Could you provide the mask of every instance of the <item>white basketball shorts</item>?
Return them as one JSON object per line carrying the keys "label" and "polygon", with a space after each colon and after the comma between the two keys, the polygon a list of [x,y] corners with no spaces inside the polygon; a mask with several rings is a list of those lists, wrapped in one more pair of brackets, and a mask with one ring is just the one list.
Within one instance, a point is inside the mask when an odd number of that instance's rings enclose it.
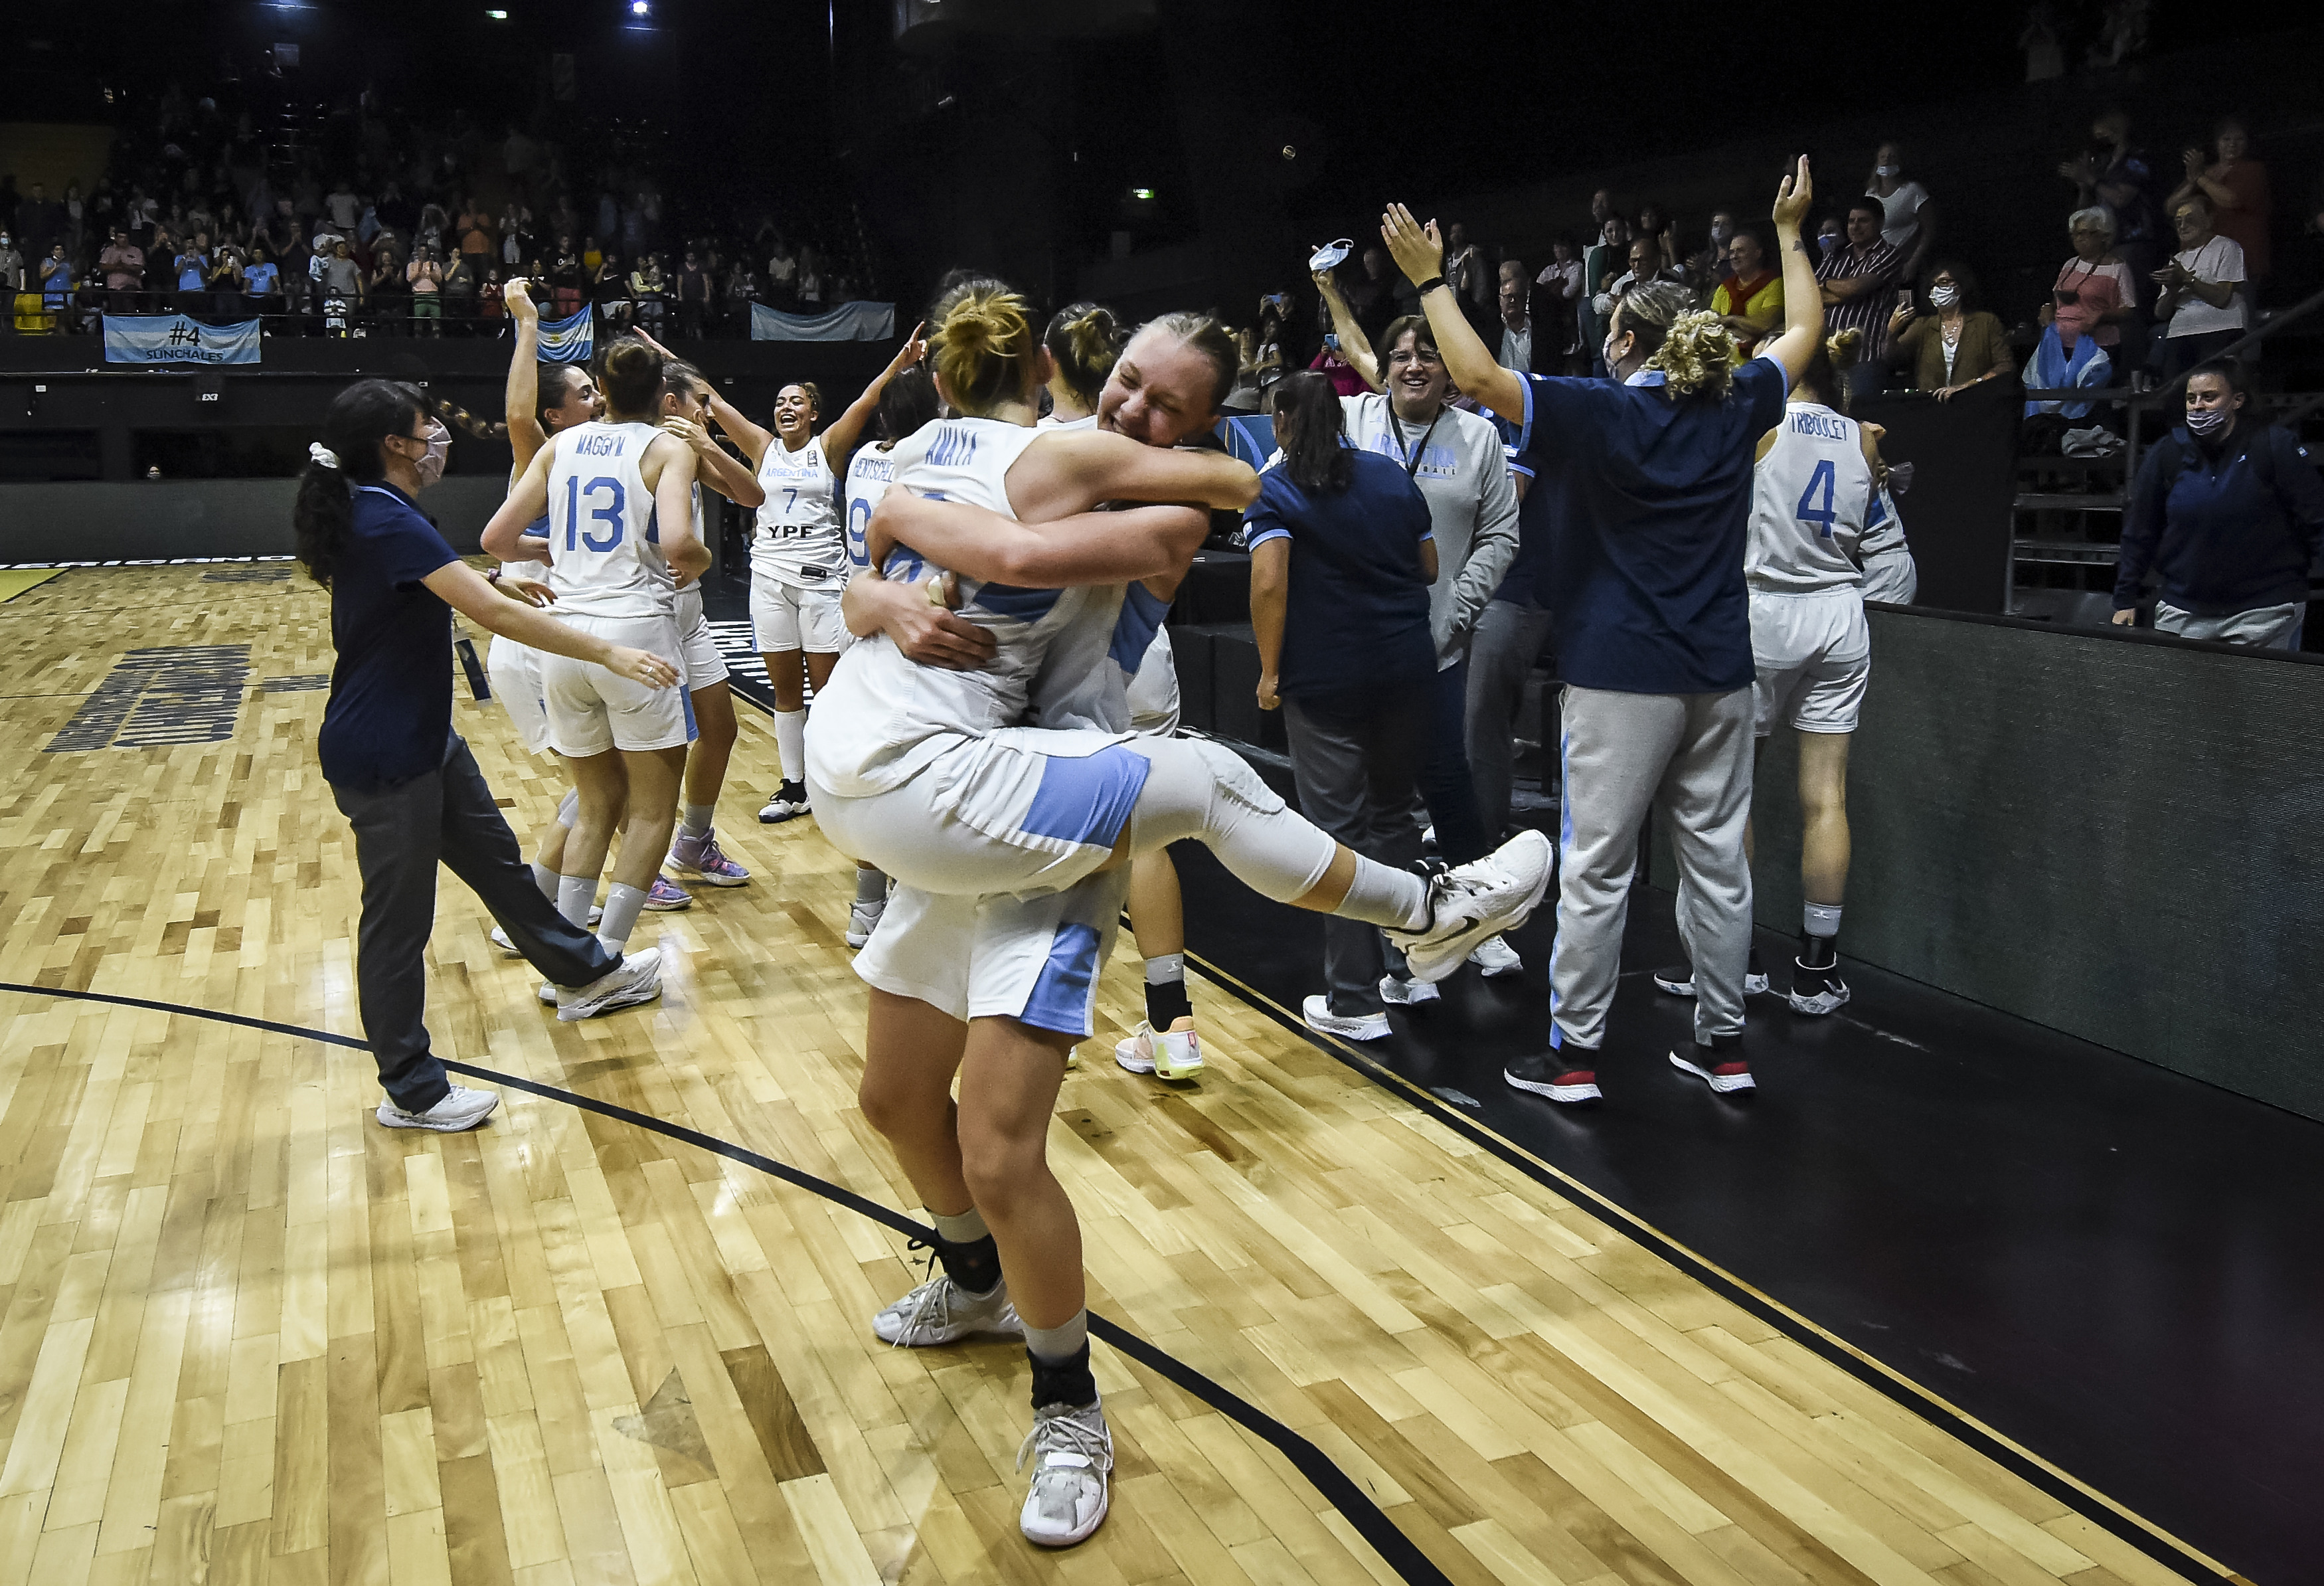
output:
{"label": "white basketball shorts", "polygon": [[698,586],[679,592],[676,607],[685,688],[690,693],[729,680],[730,674],[707,620]]}
{"label": "white basketball shorts", "polygon": [[1812,594],[1784,595],[1753,589],[1749,595],[1749,620],[1755,663],[1755,733],[1764,738],[1785,722],[1803,733],[1841,733],[1854,732],[1868,680],[1870,663],[1868,630],[1859,593],[1851,586]]}
{"label": "white basketball shorts", "polygon": [[1175,659],[1167,626],[1157,629],[1127,688],[1133,732],[1142,736],[1168,737],[1176,734],[1180,720],[1181,699]]}
{"label": "white basketball shorts", "polygon": [[1010,728],[982,737],[962,736],[919,773],[895,788],[868,797],[843,797],[808,779],[821,834],[849,856],[877,866],[903,886],[945,895],[971,897],[1063,890],[1102,865],[1128,823],[1152,764],[1114,734]]}
{"label": "white basketball shorts", "polygon": [[1029,896],[945,897],[902,886],[895,888],[877,929],[853,962],[857,975],[877,989],[927,1003],[959,1021],[999,1016],[1080,1037],[1093,1034],[1094,995],[1102,968],[1111,954],[1130,874],[1124,868],[1091,876],[1063,890]]}
{"label": "white basketball shorts", "polygon": [[536,754],[552,752],[540,664],[544,658],[539,651],[496,634],[487,649],[486,666],[488,684],[494,698],[502,705],[526,752]]}
{"label": "white basketball shorts", "polygon": [[841,612],[842,589],[809,590],[770,577],[753,575],[749,606],[754,649],[763,655],[794,650],[835,655],[846,648],[847,637]]}
{"label": "white basketball shorts", "polygon": [[1861,593],[1863,600],[1896,604],[1912,604],[1917,591],[1917,566],[1908,548],[1901,545],[1866,558],[1862,571]]}
{"label": "white basketball shorts", "polygon": [[[630,681],[595,664],[544,653],[540,666],[551,742],[558,753],[575,759],[613,751],[648,752],[685,746],[696,733],[689,691],[683,686],[657,689]],[[603,618],[572,614],[562,620],[612,644],[648,650],[680,668],[680,645],[672,618]]]}

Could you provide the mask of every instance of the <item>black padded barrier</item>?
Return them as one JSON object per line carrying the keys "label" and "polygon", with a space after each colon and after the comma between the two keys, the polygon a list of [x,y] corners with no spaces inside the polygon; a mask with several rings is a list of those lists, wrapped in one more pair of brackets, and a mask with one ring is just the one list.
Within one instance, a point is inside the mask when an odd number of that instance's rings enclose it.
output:
{"label": "black padded barrier", "polygon": [[[2324,938],[2324,659],[2260,653],[2136,633],[2060,632],[2032,622],[1872,606],[1873,676],[1849,761],[1849,807],[1854,845],[1841,945],[1843,954],[2311,1118],[2324,1119],[2324,1029],[2318,985]],[[1756,910],[1761,924],[1793,936],[1800,931],[1795,738],[1787,729],[1772,738],[1757,768]],[[1665,843],[1655,859],[1655,881],[1674,884]]]}

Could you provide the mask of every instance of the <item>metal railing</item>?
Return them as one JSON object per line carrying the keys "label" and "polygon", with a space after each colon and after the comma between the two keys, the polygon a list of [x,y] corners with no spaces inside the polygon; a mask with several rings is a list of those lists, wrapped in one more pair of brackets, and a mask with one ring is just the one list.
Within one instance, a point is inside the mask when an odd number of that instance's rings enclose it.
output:
{"label": "metal railing", "polygon": [[[258,319],[263,335],[315,337],[441,336],[494,338],[511,334],[514,322],[495,304],[488,305],[473,297],[442,294],[436,313],[419,313],[409,298],[399,294],[392,309],[374,299],[310,298],[305,306],[293,311],[278,294],[256,309],[243,294],[221,292],[125,291],[83,287],[61,308],[51,306],[37,293],[14,294],[8,329],[20,336],[94,336],[103,313],[146,315],[181,313],[209,323],[237,324]],[[750,339],[751,303],[679,304],[675,299],[645,305],[626,298],[595,304],[605,334],[616,334],[641,322],[659,338]],[[26,320],[47,322],[28,327]]]}

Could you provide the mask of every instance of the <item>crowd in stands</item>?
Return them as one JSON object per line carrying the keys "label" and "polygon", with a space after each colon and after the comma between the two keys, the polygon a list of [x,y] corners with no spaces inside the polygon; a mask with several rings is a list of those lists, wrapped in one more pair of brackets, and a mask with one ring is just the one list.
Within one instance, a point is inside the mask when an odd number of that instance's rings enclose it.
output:
{"label": "crowd in stands", "polygon": [[572,149],[512,124],[496,134],[461,113],[440,124],[396,113],[368,94],[333,109],[300,147],[273,141],[248,109],[235,114],[172,86],[148,117],[122,128],[105,174],[86,192],[75,182],[60,196],[0,175],[0,291],[21,293],[8,328],[90,332],[101,312],[182,312],[226,321],[259,317],[269,335],[503,335],[506,282],[526,278],[552,318],[595,304],[603,317],[664,335],[748,337],[752,303],[812,317],[866,295],[866,269],[840,228],[786,227],[770,208],[695,214],[668,200],[648,159],[609,160],[586,171]]}
{"label": "crowd in stands", "polygon": [[[2127,114],[2112,110],[2095,118],[2089,148],[2059,163],[2058,222],[2070,250],[2045,301],[1987,302],[1974,267],[1947,244],[1942,207],[1894,142],[1880,145],[1861,181],[1825,206],[1813,241],[1828,329],[1858,331],[1864,353],[1848,375],[1853,395],[1895,388],[1929,392],[1943,401],[1977,384],[2021,377],[2038,353],[2054,352],[2060,367],[2087,365],[2090,341],[2116,383],[2176,376],[2245,335],[2272,285],[2275,212],[2266,168],[2254,157],[2248,125],[2228,115],[2167,162],[2139,145]],[[1784,323],[1782,272],[1762,226],[1721,208],[1693,228],[1654,201],[1627,203],[1600,189],[1585,222],[1554,235],[1540,257],[1496,249],[1471,238],[1459,221],[1446,226],[1447,275],[1467,318],[1510,369],[1542,373],[1605,373],[1601,346],[1616,304],[1648,283],[1673,282],[1725,323],[1747,359]],[[1307,321],[1286,294],[1271,294],[1243,338],[1245,359],[1234,405],[1255,410],[1268,387],[1299,367],[1320,369],[1351,390],[1325,301]],[[1369,338],[1418,305],[1378,244],[1356,248],[1325,273]],[[2324,214],[2300,217],[2310,235],[2324,229]]]}

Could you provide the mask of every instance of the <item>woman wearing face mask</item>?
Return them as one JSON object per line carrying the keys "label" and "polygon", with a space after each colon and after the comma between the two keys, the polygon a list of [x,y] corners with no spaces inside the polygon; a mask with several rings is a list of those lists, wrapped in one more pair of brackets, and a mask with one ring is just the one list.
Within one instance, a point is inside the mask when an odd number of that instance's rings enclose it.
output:
{"label": "woman wearing face mask", "polygon": [[1882,239],[1904,256],[1901,274],[1908,278],[1918,274],[1932,246],[1936,234],[1936,213],[1928,191],[1918,181],[1904,179],[1901,147],[1893,142],[1882,143],[1876,152],[1876,167],[1868,180],[1867,195],[1880,203],[1884,211]]}
{"label": "woman wearing face mask", "polygon": [[2153,623],[2157,630],[2186,638],[2263,648],[2299,650],[2308,594],[2308,572],[2324,539],[2324,486],[2308,448],[2291,432],[2257,419],[2247,410],[2248,381],[2240,364],[2222,360],[2200,364],[2186,377],[2184,425],[2147,453],[2135,480],[2122,537],[2113,623],[2133,625],[2144,576],[2151,567],[2162,582]]}
{"label": "woman wearing face mask", "polygon": [[1971,386],[2013,375],[2016,367],[2005,330],[1997,316],[1978,307],[1976,277],[1963,265],[1941,262],[1930,278],[1924,291],[1932,313],[1918,316],[1910,301],[1901,301],[1889,320],[1890,362],[1914,369],[1914,389],[1933,392],[1939,401],[1947,401]]}
{"label": "woman wearing face mask", "polygon": [[424,1026],[424,953],[434,921],[439,860],[473,889],[533,964],[597,1012],[654,994],[659,961],[650,954],[625,962],[562,919],[540,891],[466,742],[452,730],[450,612],[528,645],[595,664],[651,689],[675,683],[676,669],[653,654],[613,645],[536,609],[550,593],[534,581],[478,573],[453,551],[412,499],[442,475],[450,435],[413,386],[370,379],[347,387],[332,403],[299,486],[294,512],[297,553],[316,582],[329,589],[335,662],[329,699],[316,746],[321,771],[353,830],[363,894],[356,969],[360,1016],[386,1095],[375,1116],[384,1127],[454,1131],[475,1127],[496,1107],[497,1095],[448,1083]]}

